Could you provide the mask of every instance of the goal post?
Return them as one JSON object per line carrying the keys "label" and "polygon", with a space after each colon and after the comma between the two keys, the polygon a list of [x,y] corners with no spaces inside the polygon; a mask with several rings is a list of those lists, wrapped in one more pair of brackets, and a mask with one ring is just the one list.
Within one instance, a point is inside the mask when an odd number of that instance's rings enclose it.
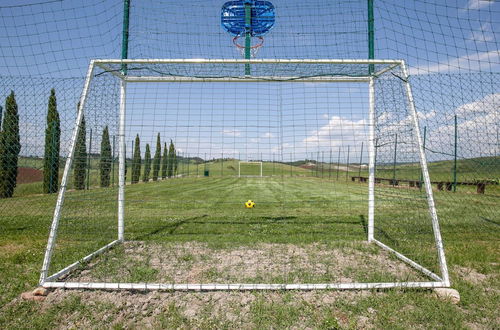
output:
{"label": "goal post", "polygon": [[[139,59],[135,60],[94,60],[90,63],[80,102],[52,222],[40,278],[40,285],[46,287],[110,289],[171,290],[265,290],[409,288],[449,287],[450,283],[438,218],[409,77],[405,62],[401,60],[354,59],[290,60],[167,59]],[[297,124],[282,117],[287,110],[290,116],[299,113],[294,104],[284,104],[287,100],[281,96],[270,104],[278,104],[272,132],[263,132],[249,124],[241,129],[219,130],[221,137],[209,149],[215,149],[216,143],[224,144],[227,139],[232,139],[231,146],[240,145],[240,140],[251,141],[269,151],[261,161],[238,161],[238,177],[246,176],[241,167],[251,165],[259,168],[257,176],[262,177],[264,164],[275,164],[283,179],[290,171],[289,180],[273,181],[263,193],[279,195],[276,201],[256,212],[272,212],[263,219],[292,221],[299,214],[301,205],[309,204],[314,211],[318,209],[316,199],[333,194],[327,190],[315,196],[312,191],[310,198],[296,197],[289,202],[290,196],[303,196],[301,185],[309,184],[311,191],[322,183],[318,174],[312,175],[307,163],[300,162],[316,156],[314,169],[321,167],[321,178],[329,178],[341,201],[343,197],[339,189],[347,189],[350,168],[349,147],[347,157],[340,156],[345,151],[344,145],[335,145],[332,130],[341,127],[341,136],[351,133],[350,141],[364,140],[368,145],[368,183],[362,199],[368,216],[364,240],[381,250],[385,257],[396,259],[420,274],[411,278],[378,281],[369,276],[364,280],[358,280],[357,275],[348,276],[347,280],[324,282],[303,282],[298,279],[287,281],[289,273],[283,275],[284,282],[233,281],[232,275],[222,282],[204,280],[198,283],[174,281],[169,277],[155,281],[148,278],[139,281],[121,280],[120,271],[112,263],[129,249],[138,251],[142,249],[125,245],[155,235],[163,230],[157,228],[148,234],[127,237],[127,227],[136,225],[142,218],[155,217],[155,221],[170,212],[179,212],[187,222],[189,205],[194,205],[193,212],[207,204],[205,200],[197,200],[186,206],[179,205],[176,199],[163,204],[160,196],[156,196],[158,204],[146,214],[126,207],[129,202],[135,205],[148,195],[141,189],[126,186],[127,148],[127,135],[135,124],[132,113],[139,110],[135,100],[144,100],[140,97],[133,99],[128,93],[129,86],[136,84],[165,84],[179,86],[185,84],[257,84],[261,83],[278,85],[276,90],[282,92],[280,84],[307,84],[318,86],[312,97],[328,92],[324,84],[364,84],[367,98],[367,114],[346,119],[339,116],[327,116],[328,124],[310,130],[308,137],[293,137]],[[115,126],[118,139],[118,187],[107,192],[91,191],[86,194],[68,191],[77,142],[84,117],[92,120],[85,111],[95,111],[107,103],[112,108],[117,108],[116,117],[105,119]],[[116,200],[102,200],[104,211],[87,208],[88,222],[98,232],[100,211],[107,222],[106,232],[114,232],[114,238],[102,238],[103,246],[91,251],[98,243],[89,237],[85,245],[86,252],[58,270],[63,261],[53,262],[62,215],[65,211],[65,197],[70,194],[70,217],[78,213],[81,201],[99,202],[99,196],[109,196],[110,191]],[[412,155],[405,161],[414,165],[423,178],[424,194],[415,202],[416,190],[404,190],[381,184],[377,180],[377,170],[387,165],[394,136],[399,135],[410,139],[405,152]],[[411,250],[418,238],[412,238],[401,245],[390,245],[399,237],[413,234],[413,225],[424,226],[419,219],[426,219],[425,229],[427,244],[421,255]],[[176,131],[181,131],[201,149],[204,130],[192,128],[203,125],[201,120],[174,127]],[[227,195],[224,200],[217,196],[219,204],[209,205],[202,213],[217,209],[223,203],[231,205],[247,191],[238,186],[238,191]],[[190,158],[186,157],[185,179],[160,182],[164,185],[194,184],[193,170],[189,168]],[[116,87],[108,93],[92,86],[95,79],[115,80]],[[97,279],[87,277],[85,267],[97,269],[101,272]],[[395,214],[382,213],[376,209],[379,204],[397,210]],[[281,213],[286,202],[293,203],[291,216]],[[160,124],[143,119],[140,130]],[[252,76],[244,75],[245,64],[252,64]],[[332,149],[338,147],[339,156],[337,161],[332,160]],[[279,269],[290,273],[288,258]],[[352,196],[360,196],[360,185],[352,190]],[[293,170],[305,176],[308,180],[296,179]],[[339,170],[345,172],[346,183],[339,180]],[[110,277],[103,264],[118,273]],[[199,151],[195,156],[207,161],[208,157]],[[257,114],[256,120],[264,122],[268,117]],[[97,102],[98,98],[114,98],[110,102]],[[214,137],[216,124],[210,127],[210,138]],[[124,75],[119,69],[127,64],[128,74]],[[403,209],[398,206],[404,198],[408,202]],[[333,207],[327,209],[327,218],[335,211]],[[346,97],[343,92],[338,92],[337,99]],[[171,105],[163,99],[158,106]],[[178,99],[176,106],[182,109],[183,103]],[[67,226],[80,227],[69,220]],[[294,192],[290,193],[291,186],[299,186]],[[349,85],[349,97],[355,88]],[[142,187],[151,186],[155,183],[144,183]],[[249,216],[236,213],[237,218]],[[310,152],[311,144],[318,148]],[[327,176],[323,172],[325,167],[329,169]],[[129,188],[133,197],[127,198]],[[274,155],[280,155],[275,163]],[[246,280],[242,273],[239,279]],[[96,116],[95,122],[102,120]],[[376,90],[380,85],[382,92]]]}
{"label": "goal post", "polygon": [[[260,161],[239,161],[238,164],[238,177],[256,177],[254,176],[262,177],[263,175],[263,163]],[[250,175],[246,173],[245,168],[249,168],[247,167],[253,168],[257,167],[257,171],[250,171]],[[243,164],[244,169],[243,174],[241,168]]]}

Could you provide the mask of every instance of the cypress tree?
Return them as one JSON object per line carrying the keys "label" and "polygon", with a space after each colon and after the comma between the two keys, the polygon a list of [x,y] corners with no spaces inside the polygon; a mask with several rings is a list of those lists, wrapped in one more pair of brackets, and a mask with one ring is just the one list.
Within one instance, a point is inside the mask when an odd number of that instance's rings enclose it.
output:
{"label": "cypress tree", "polygon": [[112,160],[112,156],[110,140],[108,126],[106,126],[103,131],[102,136],[101,143],[100,162],[99,166],[100,172],[100,183],[101,187],[110,187],[110,177]]}
{"label": "cypress tree", "polygon": [[167,171],[167,175],[170,179],[174,174],[174,164],[176,160],[175,149],[175,147],[171,139],[168,152],[168,160]]}
{"label": "cypress tree", "polygon": [[168,156],[168,151],[166,141],[164,144],[164,149],[162,161],[162,167],[161,171],[162,175],[161,175],[164,180],[167,176]]}
{"label": "cypress tree", "polygon": [[43,177],[44,175],[43,188],[43,193],[54,193],[58,191],[59,167],[60,141],[60,136],[61,132],[60,125],[60,118],[57,109],[57,103],[54,89],[52,89],[49,97],[47,117],[47,127],[45,133],[45,143],[44,166]]}
{"label": "cypress tree", "polygon": [[132,174],[131,183],[134,184],[139,182],[140,175],[141,169],[141,159],[140,144],[140,140],[138,134],[137,135],[135,141],[134,152],[132,166]]}
{"label": "cypress tree", "polygon": [[143,177],[143,182],[149,182],[150,175],[151,169],[151,155],[150,148],[149,144],[146,144],[145,159],[145,163]]}
{"label": "cypress tree", "polygon": [[18,169],[18,158],[21,148],[19,132],[19,121],[18,108],[13,90],[11,94],[6,98],[5,113],[1,127],[3,129],[0,136],[0,198],[7,198],[12,197],[16,184]]}
{"label": "cypress tree", "polygon": [[177,153],[176,152],[175,145],[174,145],[173,162],[173,174],[174,176],[177,175],[178,163]]}
{"label": "cypress tree", "polygon": [[74,162],[74,183],[75,189],[80,190],[85,189],[85,184],[87,164],[86,138],[86,124],[85,117],[83,114],[78,132],[75,151]]}
{"label": "cypress tree", "polygon": [[158,133],[157,137],[156,148],[154,157],[153,162],[153,178],[152,176],[153,181],[157,181],[158,179],[160,169],[161,157],[161,148],[160,133]]}

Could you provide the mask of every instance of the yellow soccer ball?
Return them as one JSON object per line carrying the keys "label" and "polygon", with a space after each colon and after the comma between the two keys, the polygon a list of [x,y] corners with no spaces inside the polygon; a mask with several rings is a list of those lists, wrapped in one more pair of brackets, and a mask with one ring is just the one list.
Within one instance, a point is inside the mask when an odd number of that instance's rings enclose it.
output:
{"label": "yellow soccer ball", "polygon": [[248,208],[254,208],[255,204],[256,203],[251,200],[247,200],[249,201],[245,202],[245,207]]}

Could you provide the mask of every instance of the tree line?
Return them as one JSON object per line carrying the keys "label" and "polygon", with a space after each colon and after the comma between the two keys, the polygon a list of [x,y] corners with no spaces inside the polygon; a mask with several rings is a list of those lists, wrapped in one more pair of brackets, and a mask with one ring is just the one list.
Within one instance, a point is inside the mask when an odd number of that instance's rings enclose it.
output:
{"label": "tree line", "polygon": [[[12,90],[5,103],[5,113],[0,105],[0,198],[7,198],[12,197],[17,183],[18,165],[19,155],[21,148],[19,129],[19,114],[14,92]],[[131,184],[138,183],[141,175],[141,167],[144,162],[144,170],[142,176],[142,182],[149,182],[150,178],[154,181],[174,177],[177,172],[178,163],[175,146],[171,139],[168,148],[165,141],[162,155],[160,134],[158,132],[155,153],[152,160],[149,143],[147,144],[143,163],[141,156],[139,135],[136,136],[132,162]],[[49,97],[46,121],[44,154],[43,161],[43,183],[42,188],[44,193],[56,193],[59,189],[60,148],[61,132],[60,119],[57,107],[57,101],[54,88],[52,89]],[[81,190],[85,189],[89,174],[90,158],[87,153],[86,138],[86,125],[85,116],[83,115],[79,127],[76,141],[73,166],[73,182],[75,190]],[[107,187],[111,186],[112,167],[114,163],[108,125],[103,130],[101,140],[99,166],[100,187]],[[127,174],[127,160],[124,167]]]}
{"label": "tree line", "polygon": [[145,150],[144,163],[141,159],[140,138],[137,133],[134,143],[134,147],[132,163],[131,183],[134,184],[139,182],[141,178],[141,169],[143,162],[144,164],[144,170],[142,174],[142,182],[149,182],[151,178],[154,181],[158,181],[158,179],[164,179],[174,177],[177,173],[178,163],[175,146],[171,139],[167,149],[167,142],[164,143],[163,156],[162,155],[162,151],[160,133],[158,133],[157,137],[155,153],[153,158],[151,158],[151,152],[150,145],[146,143]]}

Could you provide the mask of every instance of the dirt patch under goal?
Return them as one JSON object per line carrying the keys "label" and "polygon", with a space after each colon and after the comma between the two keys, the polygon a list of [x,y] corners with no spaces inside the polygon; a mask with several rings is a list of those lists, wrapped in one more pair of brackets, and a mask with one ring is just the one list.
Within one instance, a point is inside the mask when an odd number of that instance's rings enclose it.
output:
{"label": "dirt patch under goal", "polygon": [[335,246],[319,243],[302,245],[261,243],[250,246],[242,246],[227,248],[214,248],[205,243],[196,242],[176,243],[136,242],[126,242],[101,256],[71,275],[65,280],[88,282],[119,282],[184,283],[332,283],[414,281],[426,279],[422,275],[384,250],[374,245],[362,242],[345,244],[341,246]]}

